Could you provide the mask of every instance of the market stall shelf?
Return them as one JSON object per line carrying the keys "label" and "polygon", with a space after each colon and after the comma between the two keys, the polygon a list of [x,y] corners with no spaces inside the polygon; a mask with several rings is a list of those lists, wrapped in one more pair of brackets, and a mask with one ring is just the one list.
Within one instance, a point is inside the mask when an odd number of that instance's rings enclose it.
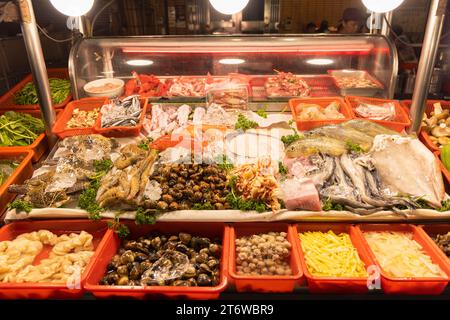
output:
{"label": "market stall shelf", "polygon": [[[82,220],[47,220],[49,221],[17,222],[3,226],[0,230],[0,241],[10,241],[26,233],[27,233],[27,238],[34,241],[39,239],[39,234],[29,234],[43,230],[49,231],[57,236],[71,233],[80,234],[83,230],[92,236],[92,245],[94,251],[88,263],[81,274],[77,275],[73,269],[74,278],[68,283],[55,281],[51,282],[24,282],[20,283],[8,282],[6,278],[0,281],[0,298],[5,299],[34,299],[67,298],[80,298],[84,293],[84,285],[87,275],[92,268],[95,262],[102,259],[101,253],[102,249],[109,241],[108,237],[109,233],[106,222],[102,221],[97,222]],[[34,265],[41,263],[52,256],[53,253],[51,245],[39,245],[43,247],[37,254],[33,261]],[[50,238],[45,239],[45,236],[42,240],[46,243]],[[1,254],[8,254],[8,249]]]}
{"label": "market stall shelf", "polygon": [[[21,81],[6,93],[0,97],[0,109],[15,110],[39,110],[39,105],[37,102],[33,103],[27,103],[24,100],[23,104],[18,104],[16,96],[27,84],[33,84],[33,78],[31,74],[30,74]],[[53,78],[58,79],[67,80],[67,84],[63,84],[64,88],[61,89],[61,92],[56,92],[52,95],[57,101],[52,102],[55,109],[63,109],[72,99],[72,94],[70,89],[69,74],[68,69],[62,68],[51,68],[47,70],[49,79]],[[33,99],[37,100],[37,96],[34,92]],[[54,84],[55,88],[56,87],[62,84]]]}
{"label": "market stall shelf", "polygon": [[222,246],[220,258],[219,281],[218,285],[194,286],[140,285],[104,285],[100,283],[108,268],[108,264],[119,249],[121,244],[120,238],[111,230],[108,234],[108,245],[103,247],[99,254],[101,258],[96,260],[94,267],[88,272],[85,289],[96,297],[101,298],[112,298],[114,297],[142,299],[151,297],[156,298],[161,297],[182,299],[217,299],[221,292],[225,291],[228,281],[228,269],[227,262],[230,254],[229,243],[229,230],[228,226],[222,223],[175,223],[159,223],[155,225],[144,225],[138,226],[133,223],[126,224],[130,230],[130,239],[137,239],[142,236],[150,234],[155,234],[164,235],[168,237],[178,235],[182,232],[191,236],[204,237],[211,239],[216,238],[220,240]]}

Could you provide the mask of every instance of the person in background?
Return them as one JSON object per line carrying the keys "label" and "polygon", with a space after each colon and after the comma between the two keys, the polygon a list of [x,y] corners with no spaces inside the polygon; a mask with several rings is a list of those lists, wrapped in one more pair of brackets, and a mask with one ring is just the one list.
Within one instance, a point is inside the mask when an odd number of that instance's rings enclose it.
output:
{"label": "person in background", "polygon": [[353,34],[360,33],[361,28],[364,24],[365,16],[359,9],[355,8],[346,8],[343,13],[343,15],[341,23],[339,27],[338,28],[338,33],[347,34]]}
{"label": "person in background", "polygon": [[312,22],[311,22],[307,24],[305,28],[305,33],[309,34],[311,33],[315,33],[316,31],[316,24]]}
{"label": "person in background", "polygon": [[329,24],[327,20],[323,20],[320,25],[319,29],[315,32],[320,33],[329,33]]}
{"label": "person in background", "polygon": [[403,28],[399,25],[393,25],[392,28],[391,37],[397,49],[400,62],[409,63],[417,63],[418,61],[414,48],[408,45],[411,41],[408,36],[404,33]]}

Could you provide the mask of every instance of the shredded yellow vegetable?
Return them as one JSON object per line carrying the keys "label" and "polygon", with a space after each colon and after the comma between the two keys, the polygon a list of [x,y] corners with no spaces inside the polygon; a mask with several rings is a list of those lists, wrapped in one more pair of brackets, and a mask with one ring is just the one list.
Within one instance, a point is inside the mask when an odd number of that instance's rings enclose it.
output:
{"label": "shredded yellow vegetable", "polygon": [[361,260],[355,247],[354,247],[348,234],[344,233],[337,235],[331,230],[326,233],[320,232],[307,232],[298,234],[301,240],[302,248],[307,266],[310,273],[315,276],[332,277],[344,277],[361,278],[368,277],[364,264]]}
{"label": "shredded yellow vegetable", "polygon": [[364,235],[370,247],[383,270],[389,275],[393,277],[446,277],[446,275],[439,266],[433,263],[430,257],[424,252],[422,247],[413,238],[412,233],[396,232],[365,232]]}

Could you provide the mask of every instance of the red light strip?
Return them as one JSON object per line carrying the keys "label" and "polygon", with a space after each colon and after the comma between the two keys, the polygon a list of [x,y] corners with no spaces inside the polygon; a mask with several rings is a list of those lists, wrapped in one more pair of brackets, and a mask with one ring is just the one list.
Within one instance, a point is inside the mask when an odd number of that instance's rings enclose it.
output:
{"label": "red light strip", "polygon": [[352,53],[356,52],[361,53],[369,53],[373,48],[347,48],[343,49],[331,48],[313,48],[291,49],[282,48],[278,49],[273,48],[267,49],[231,48],[226,49],[208,48],[204,48],[182,49],[179,50],[175,49],[170,49],[146,48],[124,48],[122,51],[125,53],[319,53],[317,52],[326,53],[346,53],[350,52]]}

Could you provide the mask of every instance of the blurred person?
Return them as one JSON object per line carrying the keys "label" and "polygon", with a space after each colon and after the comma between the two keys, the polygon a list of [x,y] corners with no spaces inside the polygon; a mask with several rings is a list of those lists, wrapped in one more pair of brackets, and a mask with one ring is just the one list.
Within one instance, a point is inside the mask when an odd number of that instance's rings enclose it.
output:
{"label": "blurred person", "polygon": [[319,30],[318,28],[317,33],[327,33],[331,32],[329,30],[329,24],[327,20],[323,20],[320,25]]}
{"label": "blurred person", "polygon": [[363,27],[364,23],[366,17],[362,11],[356,8],[346,8],[343,13],[342,20],[340,25],[338,29],[338,33],[347,34],[356,34],[361,32],[361,28]]}
{"label": "blurred person", "polygon": [[417,63],[418,61],[414,48],[408,45],[411,41],[407,35],[404,32],[403,28],[399,25],[392,25],[392,31],[394,31],[390,33],[391,38],[394,42],[397,49],[400,62],[409,63]]}
{"label": "blurred person", "polygon": [[311,33],[315,33],[316,31],[316,24],[312,22],[310,22],[306,25],[305,29],[305,33],[309,34]]}

